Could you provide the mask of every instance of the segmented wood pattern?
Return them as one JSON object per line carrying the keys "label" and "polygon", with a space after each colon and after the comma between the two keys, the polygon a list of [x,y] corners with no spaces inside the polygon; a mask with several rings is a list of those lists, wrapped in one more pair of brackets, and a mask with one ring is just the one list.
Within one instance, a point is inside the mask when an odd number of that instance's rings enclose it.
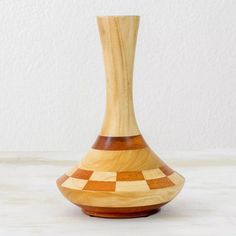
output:
{"label": "segmented wood pattern", "polygon": [[132,80],[135,49],[139,20],[138,16],[111,16],[107,17],[98,17],[98,23],[101,40],[103,48],[106,76],[106,82],[107,86],[106,90],[107,96],[105,116],[101,132],[91,149],[79,163],[57,180],[58,187],[64,196],[73,203],[81,207],[86,214],[103,217],[119,218],[136,217],[149,215],[158,211],[160,207],[172,200],[182,188],[184,183],[184,178],[165,164],[148,146],[139,131],[135,117],[133,105],[132,88]]}

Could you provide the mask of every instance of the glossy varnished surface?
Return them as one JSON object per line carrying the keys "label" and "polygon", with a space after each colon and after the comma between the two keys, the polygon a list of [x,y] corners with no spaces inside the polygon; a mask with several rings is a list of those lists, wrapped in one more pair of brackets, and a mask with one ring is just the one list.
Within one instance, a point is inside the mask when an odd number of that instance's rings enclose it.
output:
{"label": "glossy varnished surface", "polygon": [[162,166],[165,164],[150,148],[141,148],[143,149],[123,150],[118,150],[114,151],[106,150],[102,150],[90,149],[89,151],[82,159],[77,165],[83,169],[91,170],[92,169],[96,171],[139,171],[143,170],[152,169]]}

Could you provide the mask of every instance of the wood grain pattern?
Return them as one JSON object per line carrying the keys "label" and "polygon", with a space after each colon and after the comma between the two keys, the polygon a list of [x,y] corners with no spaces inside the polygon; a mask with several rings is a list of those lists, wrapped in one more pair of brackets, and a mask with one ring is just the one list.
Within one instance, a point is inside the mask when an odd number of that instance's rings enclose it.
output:
{"label": "wood grain pattern", "polygon": [[144,148],[142,149],[131,150],[111,151],[107,151],[91,149],[85,156],[82,160],[78,165],[81,169],[93,170],[98,171],[135,171],[153,169],[157,167],[163,166],[165,163],[149,148]]}
{"label": "wood grain pattern", "polygon": [[136,41],[139,23],[139,16],[105,16],[103,17],[98,17],[97,19],[100,35],[103,51],[105,65],[106,79],[107,84],[106,92],[107,96],[106,101],[106,108],[104,121],[102,129],[100,133],[103,136],[132,136],[140,134],[135,117],[133,103],[132,88],[133,70]]}

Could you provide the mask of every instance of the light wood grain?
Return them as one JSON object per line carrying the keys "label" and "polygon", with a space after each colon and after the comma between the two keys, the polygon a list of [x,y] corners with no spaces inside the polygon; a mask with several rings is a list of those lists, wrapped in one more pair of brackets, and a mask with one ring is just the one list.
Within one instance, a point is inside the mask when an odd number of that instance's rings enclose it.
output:
{"label": "light wood grain", "polygon": [[88,153],[78,165],[80,168],[85,169],[99,171],[138,171],[152,169],[162,166],[165,163],[149,148],[144,148],[142,149],[131,150],[115,151],[106,151],[91,149]]}
{"label": "light wood grain", "polygon": [[106,136],[131,136],[140,134],[135,117],[133,105],[132,88],[133,70],[136,41],[139,23],[139,16],[108,16],[106,17],[98,17],[97,19],[100,35],[103,51],[106,75],[107,86],[106,91],[107,95],[105,116],[103,126],[100,134]]}

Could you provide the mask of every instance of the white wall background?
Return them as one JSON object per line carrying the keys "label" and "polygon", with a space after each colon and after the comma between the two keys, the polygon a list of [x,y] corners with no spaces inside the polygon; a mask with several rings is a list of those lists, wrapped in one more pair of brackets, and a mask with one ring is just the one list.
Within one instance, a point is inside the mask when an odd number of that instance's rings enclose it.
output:
{"label": "white wall background", "polygon": [[178,151],[186,151],[212,149],[236,149],[236,0],[158,0],[153,1],[129,0],[120,1],[116,0],[85,0],[0,0],[0,151],[86,151],[93,142],[100,129],[105,105],[105,83],[102,56],[95,15],[139,14],[141,18],[135,62],[134,90],[136,113],[139,125],[146,139],[155,150]]}

